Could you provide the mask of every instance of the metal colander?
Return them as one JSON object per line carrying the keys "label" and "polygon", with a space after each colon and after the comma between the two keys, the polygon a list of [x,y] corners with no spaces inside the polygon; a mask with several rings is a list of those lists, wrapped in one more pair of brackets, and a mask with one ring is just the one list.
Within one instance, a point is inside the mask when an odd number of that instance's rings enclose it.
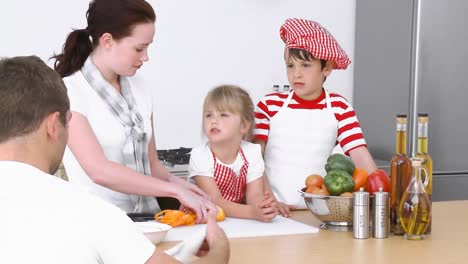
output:
{"label": "metal colander", "polygon": [[301,195],[304,199],[307,206],[314,215],[319,219],[329,225],[341,225],[350,226],[352,225],[353,217],[352,206],[353,208],[353,197],[329,196],[323,196],[323,195],[307,193],[303,191],[300,191]]}

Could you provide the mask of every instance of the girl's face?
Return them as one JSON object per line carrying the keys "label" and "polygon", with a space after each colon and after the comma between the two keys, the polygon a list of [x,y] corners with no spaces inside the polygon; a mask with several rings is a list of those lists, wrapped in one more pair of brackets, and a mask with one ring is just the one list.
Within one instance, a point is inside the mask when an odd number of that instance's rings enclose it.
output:
{"label": "girl's face", "polygon": [[240,143],[243,137],[248,131],[248,126],[243,122],[239,114],[235,114],[228,111],[218,111],[214,109],[210,109],[204,112],[203,123],[204,132],[209,140],[210,144],[221,143]]}
{"label": "girl's face", "polygon": [[155,25],[151,22],[138,24],[133,28],[131,35],[118,40],[112,40],[112,44],[109,50],[109,67],[118,75],[127,76],[131,76],[135,75],[136,71],[142,66],[144,62],[148,61],[148,46],[152,43],[155,32]]}
{"label": "girl's face", "polygon": [[288,80],[292,88],[297,95],[301,98],[307,100],[311,100],[315,99],[319,97],[322,91],[323,83],[324,78],[330,74],[332,68],[332,64],[329,60],[326,65],[322,71],[320,59],[313,59],[312,61],[302,60],[291,57],[288,58],[286,63],[287,69],[287,74]]}

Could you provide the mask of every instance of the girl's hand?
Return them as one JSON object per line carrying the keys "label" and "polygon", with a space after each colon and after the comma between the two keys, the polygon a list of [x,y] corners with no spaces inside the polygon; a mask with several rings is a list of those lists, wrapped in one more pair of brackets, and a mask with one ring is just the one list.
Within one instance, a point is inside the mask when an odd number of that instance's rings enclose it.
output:
{"label": "girl's hand", "polygon": [[267,193],[266,193],[262,201],[255,205],[254,206],[255,214],[255,218],[260,221],[266,222],[270,222],[274,217],[278,215],[277,203],[273,197],[272,197]]}
{"label": "girl's hand", "polygon": [[291,205],[286,204],[282,202],[277,202],[277,208],[279,212],[280,215],[287,218],[291,216],[290,211],[296,209],[296,207]]}
{"label": "girl's hand", "polygon": [[197,224],[202,223],[207,221],[208,211],[212,210],[212,211],[216,212],[217,210],[216,206],[208,199],[196,193],[190,189],[183,187],[181,187],[176,198],[177,198],[182,205],[191,209],[196,213],[197,217],[196,222]]}

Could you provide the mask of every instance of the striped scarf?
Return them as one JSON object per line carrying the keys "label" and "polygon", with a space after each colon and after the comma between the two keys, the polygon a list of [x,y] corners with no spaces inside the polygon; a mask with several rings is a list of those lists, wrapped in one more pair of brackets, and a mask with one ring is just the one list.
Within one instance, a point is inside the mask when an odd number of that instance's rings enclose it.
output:
{"label": "striped scarf", "polygon": [[122,94],[119,94],[115,88],[108,82],[104,79],[99,71],[93,63],[90,55],[85,62],[81,70],[82,73],[90,85],[107,105],[110,110],[119,120],[125,128],[126,135],[126,139],[123,150],[124,161],[126,166],[146,175],[151,175],[148,157],[148,147],[149,141],[148,137],[144,131],[144,124],[142,116],[137,110],[135,106],[135,100],[132,94],[130,84],[128,78],[120,76],[119,78]]}

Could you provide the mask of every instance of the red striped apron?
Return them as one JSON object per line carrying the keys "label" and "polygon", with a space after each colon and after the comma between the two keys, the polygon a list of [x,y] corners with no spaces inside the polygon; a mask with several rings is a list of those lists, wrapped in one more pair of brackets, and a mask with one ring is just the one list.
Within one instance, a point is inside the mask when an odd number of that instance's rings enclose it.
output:
{"label": "red striped apron", "polygon": [[247,172],[249,164],[241,148],[239,151],[244,162],[243,166],[242,166],[238,177],[233,169],[223,164],[219,163],[218,162],[213,152],[214,166],[214,175],[215,181],[222,195],[223,199],[228,200],[232,202],[238,203],[242,203],[245,195],[246,185]]}

